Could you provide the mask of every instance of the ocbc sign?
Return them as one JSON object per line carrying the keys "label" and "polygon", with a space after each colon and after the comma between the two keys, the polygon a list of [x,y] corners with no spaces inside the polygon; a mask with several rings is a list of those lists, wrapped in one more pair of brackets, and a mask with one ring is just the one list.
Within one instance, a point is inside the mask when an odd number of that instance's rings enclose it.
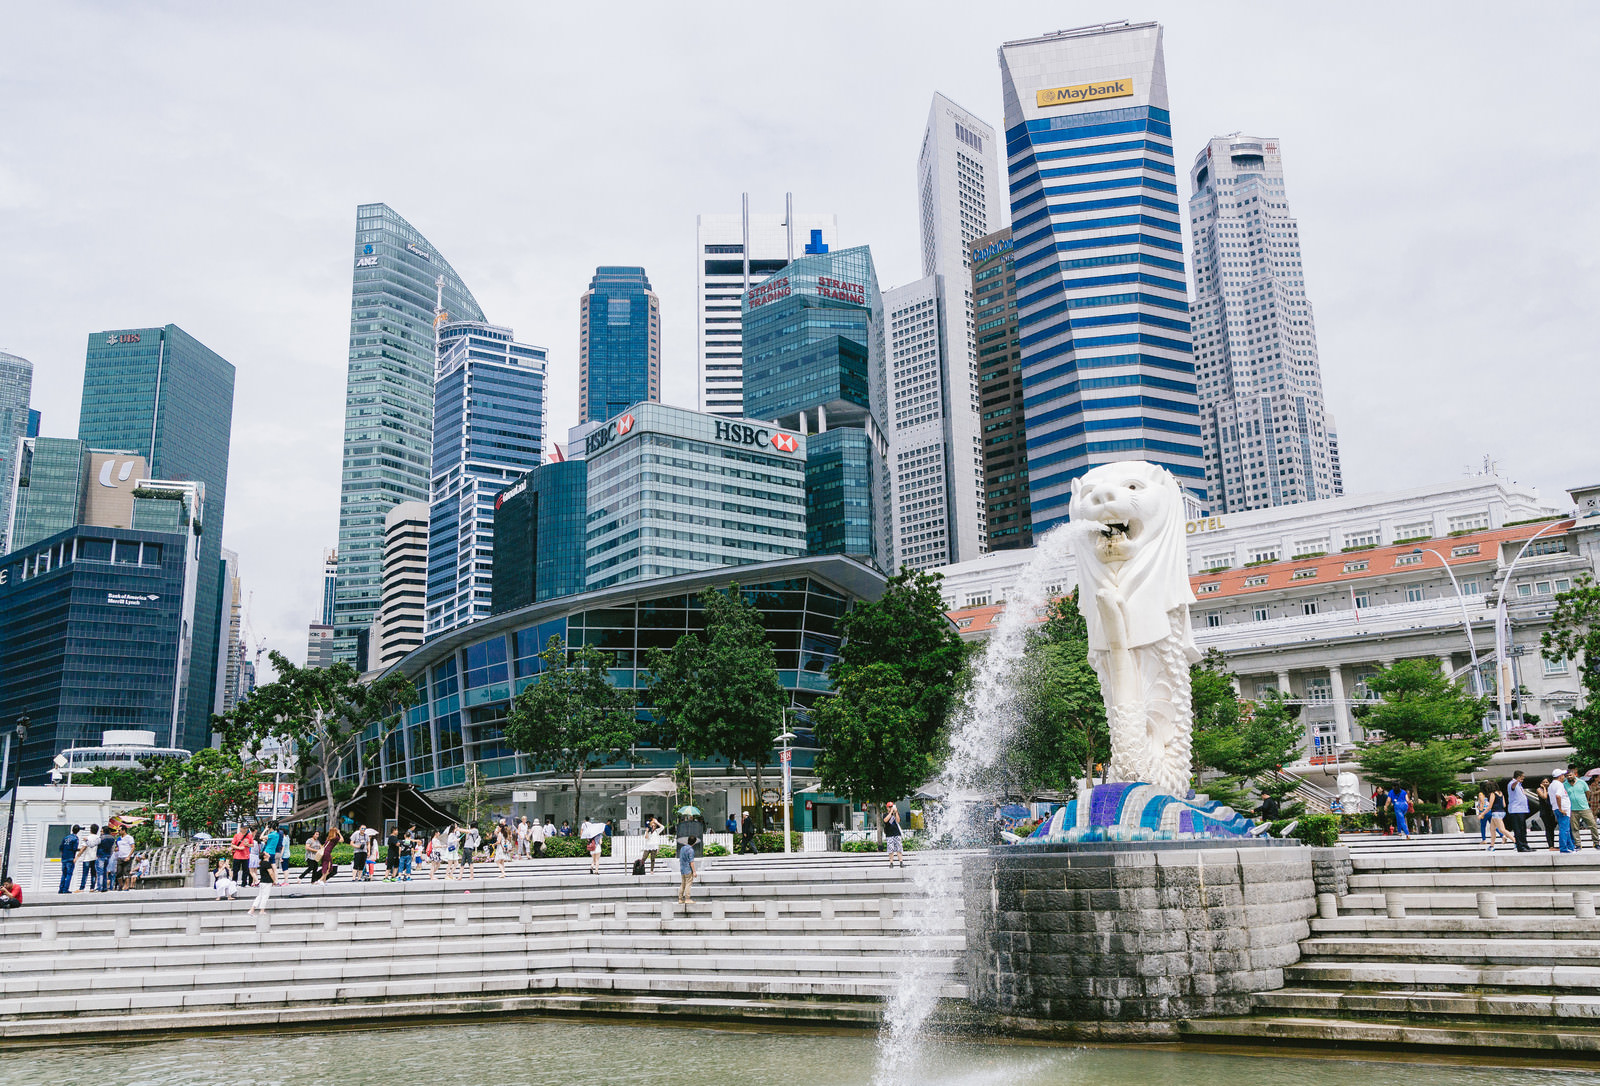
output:
{"label": "ocbc sign", "polygon": [[716,426],[716,439],[739,444],[762,446],[769,445],[777,451],[794,454],[798,447],[798,441],[795,435],[779,431],[775,432],[737,422],[717,421]]}
{"label": "ocbc sign", "polygon": [[585,442],[585,455],[591,455],[603,448],[612,441],[629,433],[635,425],[635,418],[630,414],[625,414],[613,420],[587,435]]}

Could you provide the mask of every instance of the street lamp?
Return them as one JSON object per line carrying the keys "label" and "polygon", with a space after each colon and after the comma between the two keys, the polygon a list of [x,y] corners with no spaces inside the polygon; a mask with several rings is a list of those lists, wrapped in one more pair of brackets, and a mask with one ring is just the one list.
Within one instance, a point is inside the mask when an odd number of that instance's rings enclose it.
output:
{"label": "street lamp", "polygon": [[1497,667],[1497,700],[1502,734],[1506,731],[1509,696],[1505,673],[1509,659],[1510,637],[1509,619],[1505,606],[1505,591],[1510,584],[1515,567],[1525,555],[1532,543],[1545,533],[1557,528],[1567,526],[1571,520],[1564,517],[1553,521],[1528,538],[1507,567],[1498,590],[1495,607]]}
{"label": "street lamp", "polygon": [[27,737],[30,718],[24,714],[17,719],[14,731],[18,770],[12,775],[11,786],[11,796],[3,858],[0,858],[0,881],[9,876],[9,862],[13,836],[15,813],[20,783],[20,769],[23,745]]}
{"label": "street lamp", "polygon": [[787,707],[784,711],[785,730],[776,738],[784,744],[780,755],[782,764],[783,782],[784,837],[784,853],[791,853],[792,799],[792,749],[790,744],[796,737],[795,733],[788,731],[786,721]]}
{"label": "street lamp", "polygon": [[1430,553],[1439,558],[1455,590],[1462,615],[1463,623],[1468,642],[1474,680],[1473,687],[1476,696],[1483,696],[1482,679],[1467,607],[1458,581],[1444,556],[1438,551],[1431,548],[1414,548],[1412,554]]}

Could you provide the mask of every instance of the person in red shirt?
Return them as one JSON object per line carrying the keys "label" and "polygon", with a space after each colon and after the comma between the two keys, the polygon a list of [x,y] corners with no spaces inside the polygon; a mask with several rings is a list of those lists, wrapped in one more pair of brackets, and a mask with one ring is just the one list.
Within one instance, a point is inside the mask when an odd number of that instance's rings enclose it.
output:
{"label": "person in red shirt", "polygon": [[10,877],[6,877],[0,884],[0,909],[12,909],[20,907],[23,901],[23,892],[20,886],[16,885]]}
{"label": "person in red shirt", "polygon": [[232,838],[232,870],[233,880],[240,886],[250,886],[248,860],[254,840],[253,834],[248,827],[241,825]]}

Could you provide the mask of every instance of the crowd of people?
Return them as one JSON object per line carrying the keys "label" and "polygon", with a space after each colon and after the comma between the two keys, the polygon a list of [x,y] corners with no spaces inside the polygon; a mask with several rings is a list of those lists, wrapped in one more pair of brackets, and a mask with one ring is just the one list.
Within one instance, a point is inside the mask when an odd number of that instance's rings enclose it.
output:
{"label": "crowd of people", "polygon": [[[59,855],[61,871],[59,893],[98,892],[136,889],[140,879],[149,873],[150,859],[148,853],[139,851],[129,826],[114,820],[103,827],[95,823],[86,828],[76,823],[60,842]],[[75,891],[72,885],[74,873],[79,873],[78,886]]]}
{"label": "crowd of people", "polygon": [[[1480,782],[1470,810],[1477,817],[1480,839],[1489,852],[1504,843],[1519,852],[1535,851],[1528,841],[1528,831],[1536,818],[1550,851],[1573,852],[1582,849],[1581,834],[1587,829],[1591,846],[1600,850],[1600,824],[1595,813],[1600,807],[1600,767],[1583,774],[1575,767],[1556,767],[1532,784],[1521,769],[1501,782]],[[1419,830],[1426,832],[1426,821],[1413,825],[1419,801],[1414,790],[1398,787],[1374,792],[1376,807],[1392,820],[1395,833],[1407,838]],[[1445,798],[1445,818],[1452,820],[1458,832],[1465,832],[1466,803],[1459,794]]]}

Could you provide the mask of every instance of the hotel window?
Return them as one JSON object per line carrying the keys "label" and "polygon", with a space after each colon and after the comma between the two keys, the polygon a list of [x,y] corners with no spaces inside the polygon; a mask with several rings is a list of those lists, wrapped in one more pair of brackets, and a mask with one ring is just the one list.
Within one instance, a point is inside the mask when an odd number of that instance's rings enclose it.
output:
{"label": "hotel window", "polygon": [[1256,587],[1265,586],[1268,582],[1268,577],[1264,575],[1258,575],[1245,578],[1244,587]]}
{"label": "hotel window", "polygon": [[1420,586],[1410,586],[1405,589],[1405,598],[1407,602],[1420,602],[1424,600],[1424,589]]}
{"label": "hotel window", "polygon": [[1489,515],[1485,512],[1453,516],[1448,518],[1448,527],[1450,532],[1464,532],[1486,530],[1489,526]]}
{"label": "hotel window", "polygon": [[1368,569],[1370,563],[1366,560],[1355,562],[1346,562],[1343,568],[1343,572],[1347,574],[1364,571]]}
{"label": "hotel window", "polygon": [[1533,592],[1533,586],[1528,583],[1524,582],[1517,585],[1517,591],[1519,598],[1527,598],[1532,596]]}
{"label": "hotel window", "polygon": [[1291,580],[1303,580],[1317,577],[1319,571],[1314,567],[1298,569],[1293,572]]}
{"label": "hotel window", "polygon": [[1564,593],[1570,591],[1571,583],[1570,579],[1557,579],[1554,583],[1556,593]]}
{"label": "hotel window", "polygon": [[1253,617],[1255,621],[1267,621],[1269,616],[1267,608],[1256,608],[1253,612]]}
{"label": "hotel window", "polygon": [[1347,534],[1346,533],[1344,546],[1348,548],[1352,547],[1375,546],[1379,543],[1380,536],[1378,530],[1371,529]]}
{"label": "hotel window", "polygon": [[1313,702],[1328,702],[1331,697],[1331,679],[1326,676],[1310,676],[1305,679],[1305,690],[1306,700]]}
{"label": "hotel window", "polygon": [[1537,556],[1566,553],[1568,549],[1565,538],[1556,538],[1554,539],[1543,539],[1534,541],[1528,548],[1528,555]]}
{"label": "hotel window", "polygon": [[1480,554],[1480,544],[1472,544],[1452,548],[1451,553],[1451,557],[1462,557]]}
{"label": "hotel window", "polygon": [[1535,584],[1535,593],[1539,595],[1550,595],[1552,589],[1551,582],[1547,581],[1540,581]]}
{"label": "hotel window", "polygon": [[1199,585],[1196,590],[1196,594],[1211,594],[1220,591],[1220,583],[1216,582],[1206,584]]}
{"label": "hotel window", "polygon": [[1220,627],[1221,623],[1221,616],[1215,613],[1206,614],[1206,623],[1208,627]]}
{"label": "hotel window", "polygon": [[1278,547],[1273,547],[1251,552],[1250,562],[1270,562],[1277,561],[1280,555],[1280,551]]}
{"label": "hotel window", "polygon": [[1396,557],[1394,565],[1397,567],[1417,565],[1421,564],[1423,560],[1423,555],[1419,554],[1404,554]]}
{"label": "hotel window", "polygon": [[1552,661],[1546,658],[1543,662],[1543,668],[1544,674],[1548,676],[1563,675],[1568,674],[1568,661],[1564,658]]}
{"label": "hotel window", "polygon": [[1395,533],[1395,542],[1399,542],[1409,540],[1430,538],[1432,534],[1432,522],[1424,521],[1397,526]]}
{"label": "hotel window", "polygon": [[1302,604],[1303,610],[1303,614],[1307,616],[1315,615],[1318,613],[1319,605],[1317,601],[1307,601]]}
{"label": "hotel window", "polygon": [[1359,609],[1369,608],[1370,604],[1370,597],[1368,593],[1355,593],[1353,597],[1355,607]]}
{"label": "hotel window", "polygon": [[1214,554],[1203,557],[1201,561],[1202,568],[1206,570],[1213,570],[1231,568],[1232,554]]}
{"label": "hotel window", "polygon": [[966,603],[966,607],[987,606],[990,601],[990,597],[988,593],[983,593],[979,594],[969,594]]}

